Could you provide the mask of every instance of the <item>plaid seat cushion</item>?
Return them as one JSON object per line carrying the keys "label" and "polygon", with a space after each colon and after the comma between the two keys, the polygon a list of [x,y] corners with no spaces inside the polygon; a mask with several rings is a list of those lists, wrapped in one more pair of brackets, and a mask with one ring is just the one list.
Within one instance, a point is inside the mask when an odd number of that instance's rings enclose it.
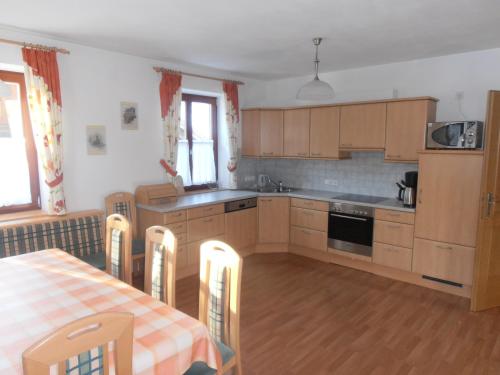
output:
{"label": "plaid seat cushion", "polygon": [[75,256],[80,257],[97,253],[104,251],[104,243],[101,232],[102,219],[99,215],[95,215],[35,224],[24,224],[14,227],[0,228],[0,258],[17,255],[52,248],[60,248]]}
{"label": "plaid seat cushion", "polygon": [[227,271],[225,266],[212,263],[210,267],[209,284],[208,313],[208,327],[211,337],[217,342],[225,342],[224,334],[225,308],[226,295],[227,291],[226,278]]}
{"label": "plaid seat cushion", "polygon": [[[204,362],[197,361],[192,364],[188,371],[183,374],[186,375],[216,375],[216,370],[211,368]],[[216,342],[217,347],[220,353],[222,358],[223,364],[226,364],[235,354],[233,350],[229,347],[220,342]]]}
{"label": "plaid seat cushion", "polygon": [[90,350],[72,358],[66,360],[66,375],[104,375],[103,356],[103,350],[102,345],[98,347]]}
{"label": "plaid seat cushion", "polygon": [[122,233],[119,229],[113,228],[111,235],[111,249],[110,253],[111,261],[111,275],[118,279],[122,279],[122,254],[121,250],[122,240]]}
{"label": "plaid seat cushion", "polygon": [[155,243],[153,248],[152,261],[152,267],[151,271],[152,283],[151,293],[154,298],[163,301],[164,291],[165,286],[164,273],[164,266],[165,248],[163,245]]}

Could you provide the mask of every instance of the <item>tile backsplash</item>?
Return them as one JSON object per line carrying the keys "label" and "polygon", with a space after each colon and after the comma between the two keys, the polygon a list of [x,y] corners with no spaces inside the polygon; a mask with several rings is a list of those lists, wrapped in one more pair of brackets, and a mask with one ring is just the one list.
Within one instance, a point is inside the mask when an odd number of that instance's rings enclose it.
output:
{"label": "tile backsplash", "polygon": [[340,160],[308,160],[286,159],[263,159],[241,158],[238,170],[238,188],[244,189],[255,188],[257,183],[257,175],[262,174],[267,174],[275,181],[283,181],[284,185],[299,188],[382,196],[392,198],[396,197],[398,189],[395,183],[404,178],[404,172],[418,169],[418,164],[390,163],[384,163],[384,154],[380,152],[352,152],[352,159]]}

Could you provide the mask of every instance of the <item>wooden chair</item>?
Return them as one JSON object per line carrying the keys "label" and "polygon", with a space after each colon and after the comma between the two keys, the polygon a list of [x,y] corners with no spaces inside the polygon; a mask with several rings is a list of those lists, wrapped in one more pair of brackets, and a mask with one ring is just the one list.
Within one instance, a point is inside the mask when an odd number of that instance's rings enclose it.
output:
{"label": "wooden chair", "polygon": [[132,228],[132,254],[135,255],[144,254],[144,246],[143,233],[138,236],[137,221],[137,212],[135,198],[133,194],[128,192],[117,192],[105,197],[106,215],[117,214],[121,214],[127,218]]}
{"label": "wooden chair", "polygon": [[132,238],[130,225],[127,219],[123,216],[119,214],[113,214],[108,216],[106,222],[106,272],[115,277],[131,285],[132,285],[132,265],[131,244]]}
{"label": "wooden chair", "polygon": [[144,287],[146,292],[155,298],[164,302],[170,306],[175,307],[175,293],[177,245],[177,240],[174,234],[167,228],[160,226],[152,226],[146,230],[146,234],[145,273]]}
{"label": "wooden chair", "polygon": [[[199,320],[208,326],[211,335],[217,345],[222,357],[223,367],[219,373],[223,374],[234,368],[237,375],[242,375],[239,338],[240,318],[240,298],[242,267],[243,260],[231,246],[221,241],[207,241],[201,245],[200,266]],[[215,374],[215,370],[209,368],[205,363],[195,362],[185,375]]]}
{"label": "wooden chair", "polygon": [[59,375],[74,375],[79,374],[105,375],[109,374],[109,356],[108,346],[111,340],[114,344],[113,354],[116,375],[132,375],[133,371],[132,366],[134,315],[130,313],[116,312],[106,312],[88,316],[70,323],[60,328],[24,351],[22,358],[24,375],[49,375],[51,366],[57,365]]}

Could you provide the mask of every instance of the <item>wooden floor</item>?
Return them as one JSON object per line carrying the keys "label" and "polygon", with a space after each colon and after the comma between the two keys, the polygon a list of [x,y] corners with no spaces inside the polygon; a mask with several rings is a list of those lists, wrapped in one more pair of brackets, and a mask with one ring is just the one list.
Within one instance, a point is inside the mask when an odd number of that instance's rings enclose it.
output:
{"label": "wooden floor", "polygon": [[[500,310],[496,309],[481,313],[469,313],[469,300],[355,270],[287,254],[259,254],[244,259],[242,290],[241,343],[244,375],[289,374],[384,374],[500,374]],[[197,318],[198,282],[196,276],[178,281],[177,296],[177,308]]]}

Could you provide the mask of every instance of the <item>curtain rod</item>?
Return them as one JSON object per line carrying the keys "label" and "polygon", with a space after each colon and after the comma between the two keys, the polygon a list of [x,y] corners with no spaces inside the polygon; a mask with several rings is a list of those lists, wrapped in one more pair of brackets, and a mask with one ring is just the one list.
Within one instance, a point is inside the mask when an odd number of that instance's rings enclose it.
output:
{"label": "curtain rod", "polygon": [[224,82],[230,82],[234,83],[238,85],[244,85],[244,82],[231,80],[202,75],[184,72],[160,67],[153,67],[154,70],[159,73],[164,71],[166,72],[175,73],[188,76],[213,80]]}
{"label": "curtain rod", "polygon": [[55,51],[64,54],[70,54],[70,51],[66,49],[54,47],[44,46],[45,45],[27,43],[18,41],[0,38],[0,43],[15,45],[16,45],[29,48],[37,49],[51,51]]}

